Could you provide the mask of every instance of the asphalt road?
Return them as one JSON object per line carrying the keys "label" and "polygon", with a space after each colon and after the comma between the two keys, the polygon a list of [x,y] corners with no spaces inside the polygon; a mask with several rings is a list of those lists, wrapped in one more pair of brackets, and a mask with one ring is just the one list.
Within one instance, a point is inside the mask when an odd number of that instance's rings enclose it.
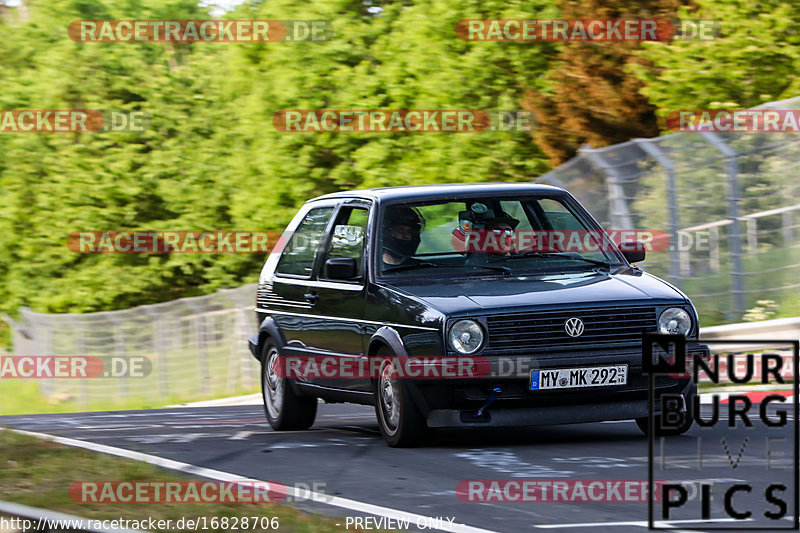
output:
{"label": "asphalt road", "polygon": [[[327,494],[433,517],[455,518],[455,522],[494,531],[512,532],[548,529],[584,531],[641,531],[647,527],[647,503],[591,501],[547,502],[500,502],[495,492],[491,502],[462,501],[468,494],[457,495],[456,488],[462,480],[648,480],[648,442],[632,421],[501,430],[441,431],[431,447],[416,449],[390,449],[381,440],[371,407],[321,403],[316,423],[310,431],[274,433],[266,423],[261,406],[245,406],[0,417],[1,426],[62,436],[133,450],[251,478],[312,487]],[[789,403],[789,421],[784,427],[770,428],[758,419],[757,403],[751,413],[753,428],[693,428],[686,436],[666,438],[662,461],[659,441],[655,443],[654,479],[699,482],[687,487],[687,503],[673,512],[671,525],[687,530],[705,530],[710,526],[732,528],[778,527],[791,529],[797,508],[794,455],[795,423]],[[711,482],[710,517],[725,520],[724,491],[734,483],[751,484],[752,493],[737,492],[731,500],[736,510],[754,512],[748,521],[700,522],[701,502],[699,481]],[[762,514],[779,508],[765,500],[764,491],[769,483],[784,483],[786,491],[773,493],[787,502],[787,517],[769,522]],[[345,517],[359,514],[324,504],[294,503],[300,507],[342,518],[342,531],[346,530]],[[492,495],[488,491],[472,493],[475,498]],[[660,518],[661,502],[655,502],[656,518]],[[723,404],[722,415],[726,420],[728,410]]]}

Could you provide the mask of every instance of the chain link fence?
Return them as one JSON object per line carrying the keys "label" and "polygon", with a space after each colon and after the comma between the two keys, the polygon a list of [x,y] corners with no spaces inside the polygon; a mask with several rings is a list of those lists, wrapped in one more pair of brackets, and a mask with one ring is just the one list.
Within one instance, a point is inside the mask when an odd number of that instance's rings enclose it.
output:
{"label": "chain link fence", "polygon": [[[608,229],[659,230],[670,235],[669,248],[661,253],[651,253],[641,267],[683,289],[697,306],[704,325],[742,321],[748,309],[779,309],[786,313],[800,313],[800,137],[791,133],[703,133],[685,132],[648,139],[638,139],[598,149],[583,146],[576,157],[536,180],[569,189]],[[800,109],[800,97],[762,105],[758,109]]]}
{"label": "chain link fence", "polygon": [[224,289],[206,296],[186,298],[159,304],[140,306],[125,310],[80,314],[42,314],[23,307],[20,314],[20,323],[12,322],[14,355],[144,356],[152,363],[152,370],[147,377],[119,377],[76,379],[38,379],[39,393],[54,403],[69,402],[86,409],[101,409],[106,405],[135,404],[157,406],[193,400],[221,397],[258,391],[260,373],[259,364],[248,351],[246,340],[256,329],[253,311],[256,285],[252,284],[234,289]]}

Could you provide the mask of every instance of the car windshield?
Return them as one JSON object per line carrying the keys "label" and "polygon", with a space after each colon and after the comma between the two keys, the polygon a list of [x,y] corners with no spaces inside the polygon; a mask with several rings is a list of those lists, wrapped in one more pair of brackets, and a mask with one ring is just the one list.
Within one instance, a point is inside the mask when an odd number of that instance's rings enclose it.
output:
{"label": "car windshield", "polygon": [[379,267],[382,275],[448,275],[459,276],[477,273],[506,275],[527,271],[566,271],[602,269],[622,264],[614,244],[602,231],[594,228],[585,212],[563,197],[554,196],[500,197],[485,196],[391,204],[383,209],[380,226]]}

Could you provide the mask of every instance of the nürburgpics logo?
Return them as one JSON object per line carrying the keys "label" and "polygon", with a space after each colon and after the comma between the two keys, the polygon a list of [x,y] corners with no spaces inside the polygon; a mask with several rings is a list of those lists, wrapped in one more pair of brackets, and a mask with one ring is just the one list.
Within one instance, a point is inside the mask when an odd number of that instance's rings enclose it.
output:
{"label": "n\u00fcrburgpics logo", "polygon": [[[700,340],[698,345],[689,345],[683,336],[645,333],[643,339],[643,372],[649,376],[649,480],[652,493],[656,477],[674,480],[660,485],[658,498],[648,498],[649,529],[762,530],[796,530],[800,524],[797,501],[800,482],[798,467],[798,357],[800,342],[793,340]],[[697,394],[695,385],[702,381],[718,384],[729,382],[742,392]],[[665,393],[665,374],[680,378],[685,385],[682,393]],[[701,480],[695,498],[690,498],[685,483],[688,477]],[[691,418],[695,425],[682,437],[664,437],[672,431],[680,433]],[[786,375],[795,376],[789,391]],[[757,382],[760,389],[747,388]],[[791,373],[784,367],[789,364],[793,366]],[[654,500],[661,500],[657,509]],[[710,357],[705,345],[710,345]]]}

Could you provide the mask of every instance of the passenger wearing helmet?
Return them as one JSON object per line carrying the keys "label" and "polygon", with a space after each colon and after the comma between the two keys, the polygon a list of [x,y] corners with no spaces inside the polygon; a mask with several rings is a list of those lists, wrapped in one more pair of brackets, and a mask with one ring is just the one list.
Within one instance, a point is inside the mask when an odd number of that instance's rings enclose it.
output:
{"label": "passenger wearing helmet", "polygon": [[385,213],[382,235],[383,252],[382,257],[384,268],[418,261],[411,257],[416,251],[420,243],[420,235],[423,225],[423,220],[421,216],[416,210],[409,207],[400,206],[398,207],[389,207]]}

